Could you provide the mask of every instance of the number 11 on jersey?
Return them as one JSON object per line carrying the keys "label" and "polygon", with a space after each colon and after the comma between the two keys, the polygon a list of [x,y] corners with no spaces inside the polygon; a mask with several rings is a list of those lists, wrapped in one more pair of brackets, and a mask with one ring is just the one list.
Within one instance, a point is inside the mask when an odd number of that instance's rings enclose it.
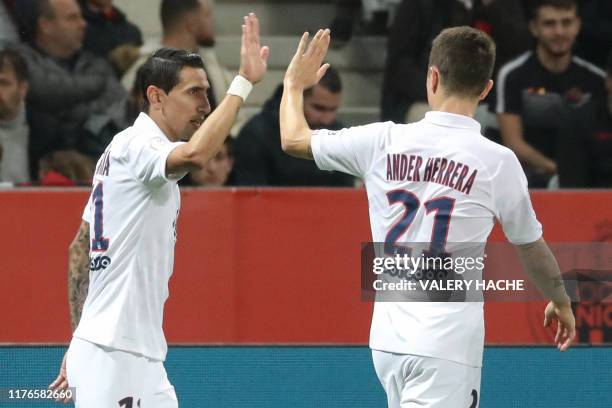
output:
{"label": "number 11 on jersey", "polygon": [[94,209],[94,236],[91,243],[91,248],[93,252],[103,252],[108,250],[109,244],[109,239],[104,237],[103,232],[103,182],[98,183],[93,191],[92,198],[92,202]]}

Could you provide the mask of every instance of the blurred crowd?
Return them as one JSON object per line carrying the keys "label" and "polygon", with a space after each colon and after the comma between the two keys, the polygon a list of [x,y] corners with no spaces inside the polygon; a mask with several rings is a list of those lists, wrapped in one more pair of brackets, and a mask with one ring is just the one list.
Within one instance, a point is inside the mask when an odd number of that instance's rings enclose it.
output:
{"label": "blurred crowd", "polygon": [[[511,148],[521,160],[531,187],[550,188],[612,187],[612,0],[336,0],[337,14],[330,23],[335,47],[345,46],[357,36],[388,36],[384,78],[380,96],[381,119],[400,123],[420,120],[428,109],[424,84],[431,41],[443,28],[467,24],[489,33],[497,43],[497,62],[494,75],[495,89],[476,112],[485,136]],[[0,0],[0,181],[20,185],[69,186],[90,184],[95,162],[116,133],[131,125],[140,111],[143,99],[138,86],[140,66],[159,46],[187,49],[202,55],[211,89],[208,95],[212,109],[221,101],[233,75],[216,57],[212,0],[162,0],[160,9],[161,37],[145,44],[141,31],[111,0]],[[296,159],[283,154],[280,145],[278,113],[282,88],[281,83],[257,114],[247,120],[242,113],[223,147],[207,167],[180,182],[192,186],[356,186],[360,182],[342,174],[318,170],[313,162]],[[342,87],[341,72],[331,68],[319,84],[305,92],[304,113],[311,128],[342,129],[336,114],[341,109]]]}

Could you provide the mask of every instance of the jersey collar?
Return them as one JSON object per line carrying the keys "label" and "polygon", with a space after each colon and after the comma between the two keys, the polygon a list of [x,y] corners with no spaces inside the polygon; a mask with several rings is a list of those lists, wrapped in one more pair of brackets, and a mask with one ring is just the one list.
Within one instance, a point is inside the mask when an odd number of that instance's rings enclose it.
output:
{"label": "jersey collar", "polygon": [[433,124],[442,126],[460,128],[468,129],[476,131],[480,133],[481,129],[481,125],[477,121],[470,117],[463,115],[455,114],[446,112],[436,111],[431,111],[426,113],[425,117],[425,121]]}
{"label": "jersey collar", "polygon": [[146,131],[152,132],[156,134],[156,136],[162,136],[166,139],[170,140],[163,132],[159,127],[147,113],[141,112],[134,123],[134,127],[141,130]]}

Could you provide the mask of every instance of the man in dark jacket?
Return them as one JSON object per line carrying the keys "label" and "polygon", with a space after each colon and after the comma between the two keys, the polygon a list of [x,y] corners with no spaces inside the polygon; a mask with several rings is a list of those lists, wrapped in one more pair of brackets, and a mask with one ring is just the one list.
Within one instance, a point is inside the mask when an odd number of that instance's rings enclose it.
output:
{"label": "man in dark jacket", "polygon": [[[242,129],[236,141],[235,152],[236,185],[281,186],[354,186],[354,178],[340,173],[319,170],[313,162],[294,158],[283,153],[280,142],[279,110],[283,87],[279,86],[272,97],[265,103],[263,110],[248,121]],[[336,119],[341,100],[341,82],[337,71],[330,68],[318,84],[305,92],[304,111],[309,126],[313,129],[323,128],[337,130],[343,127]]]}
{"label": "man in dark jacket", "polygon": [[[394,22],[390,30],[387,46],[387,57],[383,83],[381,113],[382,120],[390,120],[398,123],[420,120],[427,109],[426,89],[423,85],[427,74],[429,55],[432,42],[442,29],[453,26],[470,25],[488,33],[497,44],[496,59],[496,68],[528,49],[531,43],[522,3],[515,0],[403,0],[398,7]],[[412,107],[413,113],[408,115]]]}
{"label": "man in dark jacket", "polygon": [[[123,66],[134,62],[138,55],[137,49],[143,44],[142,35],[139,28],[128,20],[123,12],[114,6],[112,0],[80,0],[83,17],[87,23],[83,44],[83,48],[103,58],[109,59],[119,73],[123,73],[129,66]],[[131,48],[134,54],[134,59],[124,63],[124,59],[128,58]]]}
{"label": "man in dark jacket", "polygon": [[30,87],[26,102],[28,121],[30,128],[30,152],[31,174],[37,174],[37,161],[48,152],[59,150],[76,150],[95,159],[102,153],[114,134],[125,126],[124,109],[127,94],[116,78],[110,65],[104,60],[81,49],[86,24],[82,17],[76,0],[24,0],[21,4],[27,7],[21,10],[24,19],[28,44],[20,48],[27,62],[30,76]]}
{"label": "man in dark jacket", "polygon": [[589,164],[587,145],[595,130],[596,118],[605,100],[605,72],[591,63],[573,55],[573,46],[581,27],[576,0],[540,0],[531,13],[530,29],[536,41],[535,49],[524,54],[505,64],[500,70],[496,81],[497,91],[496,109],[503,143],[515,153],[523,165],[531,188],[540,188],[561,186],[567,188],[584,187],[588,185],[587,173]]}
{"label": "man in dark jacket", "polygon": [[599,67],[605,67],[607,57],[612,50],[612,2],[609,0],[578,0],[579,14],[582,20],[581,30],[576,43],[575,51],[577,55],[594,64]]}
{"label": "man in dark jacket", "polygon": [[605,85],[607,93],[607,99],[601,108],[599,113],[595,131],[589,147],[590,153],[588,160],[588,164],[589,176],[588,181],[584,186],[588,187],[607,188],[612,188],[612,149],[612,52],[610,52],[606,66],[606,74]]}

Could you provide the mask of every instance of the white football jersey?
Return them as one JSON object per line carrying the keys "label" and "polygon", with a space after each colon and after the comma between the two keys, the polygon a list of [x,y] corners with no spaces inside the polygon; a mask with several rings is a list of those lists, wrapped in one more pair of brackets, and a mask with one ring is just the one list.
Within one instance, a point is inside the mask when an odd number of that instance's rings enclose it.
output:
{"label": "white football jersey", "polygon": [[[410,124],[378,123],[336,131],[314,130],[311,143],[314,158],[319,169],[342,171],[363,179],[367,192],[373,242],[408,247],[412,243],[422,243],[437,240],[441,243],[485,243],[494,225],[495,219],[499,220],[509,241],[515,244],[531,243],[541,238],[542,230],[531,205],[526,178],[518,160],[512,151],[481,136],[479,123],[466,116],[440,112],[428,112],[422,121]],[[405,354],[412,354],[445,359],[476,367],[481,367],[484,342],[483,302],[375,302],[369,347],[376,350]]]}
{"label": "white football jersey", "polygon": [[180,206],[180,195],[177,182],[184,174],[166,176],[166,158],[182,142],[172,143],[148,115],[141,113],[133,125],[115,136],[97,163],[92,192],[82,218],[90,224],[90,275],[89,289],[80,321],[73,336],[115,349],[137,353],[156,360],[165,360],[167,347],[162,328],[164,302],[168,296],[168,282],[173,270],[176,224]]}

